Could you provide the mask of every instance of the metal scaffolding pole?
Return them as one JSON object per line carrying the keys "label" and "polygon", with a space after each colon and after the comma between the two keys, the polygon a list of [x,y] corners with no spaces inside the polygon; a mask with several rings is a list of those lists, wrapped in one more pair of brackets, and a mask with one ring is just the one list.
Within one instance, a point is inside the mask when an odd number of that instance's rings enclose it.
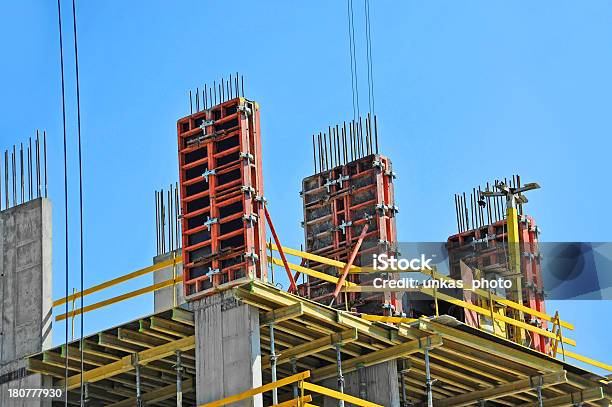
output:
{"label": "metal scaffolding pole", "polygon": [[142,399],[141,384],[141,379],[140,364],[138,358],[138,354],[134,354],[134,365],[136,377],[136,406],[139,407],[143,407]]}
{"label": "metal scaffolding pole", "polygon": [[177,407],[182,407],[182,376],[183,368],[181,362],[181,351],[177,349],[176,354],[176,368],[175,366],[177,376],[176,383],[176,403]]}
{"label": "metal scaffolding pole", "polygon": [[428,407],[433,407],[432,383],[430,371],[429,349],[429,342],[424,350],[424,354],[426,374],[426,383],[427,399],[427,403]]}
{"label": "metal scaffolding pole", "polygon": [[[274,326],[274,322],[269,323],[270,335],[270,356],[272,375],[272,382],[277,382],[277,373],[276,368],[277,360],[277,356],[275,352]],[[272,391],[273,404],[275,405],[278,404],[278,391],[276,387]]]}
{"label": "metal scaffolding pole", "polygon": [[[336,349],[337,371],[338,390],[340,393],[344,393],[344,377],[342,371],[341,347],[341,346],[342,345],[338,343],[335,345]],[[344,400],[339,400],[338,403],[339,407],[344,407]]]}

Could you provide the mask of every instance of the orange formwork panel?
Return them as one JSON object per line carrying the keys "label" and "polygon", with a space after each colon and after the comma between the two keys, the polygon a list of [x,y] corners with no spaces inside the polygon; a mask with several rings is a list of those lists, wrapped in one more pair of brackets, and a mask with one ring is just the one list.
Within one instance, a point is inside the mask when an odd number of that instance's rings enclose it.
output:
{"label": "orange formwork panel", "polygon": [[[307,251],[325,257],[346,262],[365,225],[368,224],[368,229],[354,264],[361,266],[372,265],[373,254],[395,253],[397,244],[396,216],[397,208],[394,203],[393,188],[393,174],[391,162],[387,157],[379,154],[371,154],[308,177],[304,179],[302,193],[304,212],[304,228]],[[353,308],[361,312],[376,314],[396,315],[402,312],[401,296],[396,293],[347,293],[348,305],[342,293],[336,299],[333,306]],[[336,286],[332,284],[315,278],[309,277],[307,282],[299,287],[302,295],[320,302],[330,304]],[[310,261],[308,267],[338,277],[338,268]],[[348,275],[347,280],[356,283],[364,283],[374,278],[374,275]]]}
{"label": "orange formwork panel", "polygon": [[263,186],[259,108],[255,102],[238,97],[180,119],[177,124],[178,133],[184,270],[184,287],[186,298],[191,299],[255,278],[266,279],[265,232]]}

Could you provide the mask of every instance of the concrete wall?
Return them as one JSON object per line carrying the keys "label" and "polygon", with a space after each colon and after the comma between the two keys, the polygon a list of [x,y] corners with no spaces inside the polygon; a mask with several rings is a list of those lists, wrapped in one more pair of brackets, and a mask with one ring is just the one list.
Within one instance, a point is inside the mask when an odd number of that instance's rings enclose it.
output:
{"label": "concrete wall", "polygon": [[[157,313],[168,309],[173,308],[174,300],[173,291],[172,287],[166,287],[166,288],[159,290],[154,293],[154,312]],[[174,272],[173,267],[172,266],[153,272],[154,284],[160,283],[173,278]],[[177,305],[181,305],[185,303],[183,288],[183,284],[181,283],[174,287],[177,303]],[[172,252],[154,257],[153,262],[156,264],[171,259],[173,254]],[[181,263],[176,265],[176,275],[178,276],[182,275],[183,269],[183,264]],[[178,250],[174,252],[176,256],[180,256],[182,251]]]}
{"label": "concrete wall", "polygon": [[52,233],[51,204],[49,200],[42,198],[0,212],[0,406],[39,406],[50,405],[50,400],[32,399],[8,399],[8,388],[37,388],[50,386],[50,378],[39,375],[25,375],[23,371],[24,364],[23,357],[47,349],[51,346],[52,301],[51,238]]}
{"label": "concrete wall", "polygon": [[[262,385],[261,358],[259,327],[259,313],[257,309],[236,299],[230,290],[219,293],[190,303],[193,308],[195,316],[196,348],[196,396],[198,405],[227,397]],[[251,399],[231,404],[236,407],[263,407],[262,395],[258,395]]]}
{"label": "concrete wall", "polygon": [[[386,407],[400,407],[399,383],[398,379],[397,363],[395,360],[362,368],[363,380],[366,393],[365,397],[360,396],[360,382],[358,370],[344,374],[344,393],[363,398],[374,403],[382,405]],[[327,387],[336,390],[338,389],[337,379],[326,379],[322,384]],[[339,402],[335,399],[325,397],[323,407],[337,407]],[[353,406],[353,404],[345,403],[346,407]]]}

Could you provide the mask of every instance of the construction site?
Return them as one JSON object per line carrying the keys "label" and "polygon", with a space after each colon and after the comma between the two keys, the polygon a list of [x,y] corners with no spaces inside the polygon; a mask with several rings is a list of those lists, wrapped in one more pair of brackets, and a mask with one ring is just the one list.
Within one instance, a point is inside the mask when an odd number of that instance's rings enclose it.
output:
{"label": "construction site", "polygon": [[[150,264],[109,275],[104,282],[68,292],[67,268],[65,293],[53,293],[53,281],[63,279],[64,270],[53,269],[52,254],[64,249],[54,230],[78,216],[58,217],[48,193],[48,132],[38,132],[33,138],[11,140],[0,158],[0,406],[201,406],[303,407],[514,406],[608,406],[612,403],[612,362],[574,352],[574,324],[546,306],[539,227],[529,208],[538,205],[538,180],[523,180],[519,175],[482,173],[474,175],[475,188],[454,195],[455,212],[438,214],[455,222],[457,230],[439,236],[447,257],[432,267],[380,271],[375,259],[407,257],[398,236],[405,215],[398,210],[395,162],[406,158],[385,149],[385,137],[372,105],[367,112],[328,125],[310,117],[314,134],[295,135],[308,138],[312,151],[298,151],[296,160],[311,162],[312,171],[302,174],[302,185],[293,185],[284,202],[269,202],[265,191],[281,187],[264,182],[264,169],[277,159],[262,154],[270,138],[261,131],[267,113],[238,72],[188,91],[189,102],[183,115],[175,118],[176,132],[170,135],[178,160],[174,184],[142,198],[142,206],[155,195],[155,251]],[[107,308],[119,316],[126,313],[125,302],[145,295],[153,301],[153,312],[109,326],[88,334],[75,335],[74,324]],[[283,205],[302,208],[303,243],[297,248],[286,244],[281,230],[300,227],[300,222],[279,228],[274,215]],[[378,284],[410,277],[422,282],[410,288]],[[473,288],[475,280],[509,282],[502,288],[493,285]],[[144,276],[148,284],[123,290],[122,285]],[[65,328],[65,341],[53,341],[52,330]],[[416,254],[424,264],[426,252]],[[79,157],[81,151],[79,111]]]}

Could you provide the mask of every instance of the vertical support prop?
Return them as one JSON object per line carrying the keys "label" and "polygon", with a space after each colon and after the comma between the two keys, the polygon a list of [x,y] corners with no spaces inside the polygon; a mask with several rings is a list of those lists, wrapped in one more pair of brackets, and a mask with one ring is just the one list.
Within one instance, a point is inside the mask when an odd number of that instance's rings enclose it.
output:
{"label": "vertical support prop", "polygon": [[[274,326],[274,322],[269,323],[270,337],[270,352],[271,368],[272,382],[277,382],[277,356],[275,352],[275,347]],[[276,387],[272,389],[272,396],[274,405],[278,404],[278,390]]]}
{"label": "vertical support prop", "polygon": [[139,407],[143,407],[142,399],[141,384],[141,374],[140,367],[141,367],[138,359],[138,355],[136,352],[133,356],[134,365],[136,377],[136,406]]}
{"label": "vertical support prop", "polygon": [[433,383],[431,378],[429,353],[430,349],[430,339],[428,336],[427,340],[427,344],[424,350],[425,368],[426,372],[426,381],[427,403],[427,407],[433,407],[433,400],[432,387]]}
{"label": "vertical support prop", "polygon": [[[341,343],[335,343],[336,351],[337,372],[338,390],[339,392],[344,394],[344,378],[342,370],[341,347]],[[344,400],[338,400],[338,407],[344,407]]]}
{"label": "vertical support prop", "polygon": [[182,382],[182,378],[183,368],[181,362],[181,351],[177,349],[176,354],[176,377],[177,375],[176,382],[176,403],[177,407],[182,407]]}

